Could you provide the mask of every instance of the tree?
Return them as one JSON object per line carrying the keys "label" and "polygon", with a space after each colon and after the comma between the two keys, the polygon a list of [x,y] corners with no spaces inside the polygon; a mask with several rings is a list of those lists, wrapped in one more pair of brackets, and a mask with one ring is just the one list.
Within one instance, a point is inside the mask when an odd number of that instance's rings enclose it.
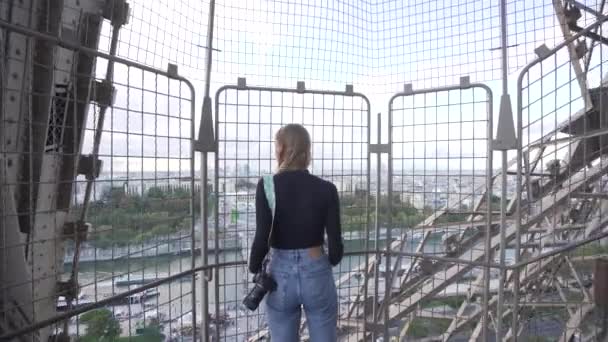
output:
{"label": "tree", "polygon": [[162,334],[162,327],[160,323],[158,318],[154,317],[147,321],[145,325],[141,321],[136,329],[136,333],[144,338],[148,342],[157,342],[155,341],[162,342],[165,338],[164,334]]}
{"label": "tree", "polygon": [[105,309],[98,309],[87,312],[82,316],[81,321],[87,325],[87,337],[95,338],[98,341],[112,341],[120,335],[121,331],[120,325],[110,310],[103,308]]}
{"label": "tree", "polygon": [[148,191],[148,197],[153,198],[160,199],[164,199],[166,196],[167,195],[165,191],[164,191],[159,187],[150,187]]}
{"label": "tree", "polygon": [[123,200],[125,199],[126,195],[126,193],[124,187],[112,187],[104,190],[102,196],[102,200],[107,204],[109,204],[114,207],[118,207]]}

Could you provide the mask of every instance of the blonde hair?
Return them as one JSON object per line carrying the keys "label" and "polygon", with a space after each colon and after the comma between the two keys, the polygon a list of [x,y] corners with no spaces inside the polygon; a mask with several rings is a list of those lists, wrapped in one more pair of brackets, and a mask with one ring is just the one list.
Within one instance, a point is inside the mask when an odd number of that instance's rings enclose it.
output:
{"label": "blonde hair", "polygon": [[279,158],[278,172],[293,170],[300,170],[308,168],[311,160],[311,141],[309,133],[302,125],[296,124],[289,124],[279,129],[275,136],[276,143],[281,147],[281,152]]}

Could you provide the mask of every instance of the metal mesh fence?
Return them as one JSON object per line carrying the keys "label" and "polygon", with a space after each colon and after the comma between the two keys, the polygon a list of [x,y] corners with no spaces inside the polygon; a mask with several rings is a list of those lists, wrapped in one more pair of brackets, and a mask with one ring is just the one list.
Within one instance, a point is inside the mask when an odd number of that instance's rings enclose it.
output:
{"label": "metal mesh fence", "polygon": [[[311,169],[314,174],[331,181],[336,185],[342,200],[342,225],[346,252],[363,251],[368,244],[364,234],[369,233],[369,175],[368,154],[370,109],[368,99],[357,93],[268,88],[240,87],[222,87],[216,95],[218,146],[216,162],[216,184],[217,206],[216,229],[210,233],[217,244],[233,243],[241,248],[233,253],[214,253],[215,262],[234,260],[247,260],[255,231],[255,191],[257,182],[262,175],[271,173],[275,169],[274,154],[274,135],[281,126],[291,122],[303,124],[310,133],[312,141],[312,160]],[[250,313],[241,303],[251,285],[247,267],[243,266],[220,268],[218,276],[214,281],[214,299],[212,303],[217,317],[226,317],[233,320],[230,324],[218,326],[217,335],[221,340],[238,341],[267,336],[263,307],[256,312]],[[360,278],[350,273],[361,272],[355,268],[365,261],[361,255],[347,256],[334,270],[334,275],[339,284],[340,324],[345,332],[362,334],[356,325],[352,327],[346,319],[349,314],[349,307],[360,293]]]}
{"label": "metal mesh fence", "polygon": [[267,1],[244,2],[236,0],[218,2],[216,6],[216,30],[214,36],[214,48],[220,51],[214,52],[214,66],[213,81],[217,84],[228,84],[238,77],[247,77],[249,84],[259,86],[268,86],[291,87],[298,81],[306,81],[307,86],[316,89],[340,89],[346,84],[358,84],[358,89],[371,84],[370,75],[373,69],[369,62],[372,57],[372,53],[369,43],[372,36],[370,31],[372,10],[371,5],[364,1],[334,1],[330,2],[316,1],[309,2]]}
{"label": "metal mesh fence", "polygon": [[[424,0],[407,3],[395,0],[292,3],[280,0],[243,2],[232,0],[218,2],[215,7],[215,23],[212,85],[215,90],[239,77],[247,77],[250,84],[265,86],[290,86],[297,81],[306,81],[309,86],[340,89],[346,83],[357,84],[358,88],[370,93],[391,94],[400,89],[404,81],[411,82],[418,88],[436,87],[458,83],[460,76],[467,75],[477,82],[500,80],[500,54],[499,3],[476,0],[453,2],[442,0]],[[130,0],[130,23],[121,30],[117,55],[142,64],[162,69],[169,63],[179,64],[181,73],[197,84],[204,81],[206,42],[209,8],[209,1],[182,0],[177,2],[165,0],[151,1]],[[563,40],[552,1],[537,1],[509,0],[507,4],[509,70],[513,74],[535,58],[534,51],[541,44],[553,46]],[[100,51],[109,51],[111,30],[108,24],[101,32]],[[77,6],[75,0],[65,0],[64,7],[76,16],[82,7],[87,7],[87,0]],[[579,2],[598,11],[605,9],[602,0],[587,0]],[[579,25],[583,27],[593,22],[595,16],[583,10]]]}
{"label": "metal mesh fence", "polygon": [[[499,2],[427,0],[405,2],[396,0],[370,1],[316,1],[304,3],[277,0],[266,2],[221,1],[216,6],[216,31],[214,35],[214,75],[212,81],[219,86],[232,82],[236,77],[247,77],[250,84],[265,86],[290,86],[297,81],[306,81],[309,86],[339,89],[345,83],[356,84],[358,89],[368,94],[391,94],[401,89],[403,82],[411,82],[418,89],[456,84],[461,76],[469,75],[474,82],[486,82],[500,79],[500,43]],[[507,0],[509,62],[510,72],[514,74],[534,58],[534,50],[541,44],[552,46],[563,40],[552,1],[535,1]],[[589,7],[599,10],[602,0],[581,1]],[[584,12],[580,24],[584,27],[593,20],[593,16]],[[382,107],[387,101],[370,98],[373,105]]]}
{"label": "metal mesh fence", "polygon": [[[193,95],[187,85],[163,75],[117,64],[113,83],[116,90],[116,101],[107,115],[104,127],[99,129],[101,108],[93,106],[84,137],[83,151],[93,148],[93,134],[102,134],[98,155],[105,167],[97,179],[89,205],[87,219],[93,226],[92,235],[79,251],[79,256],[71,266],[80,264],[79,274],[81,293],[95,300],[121,292],[123,288],[165,278],[193,267],[194,225],[200,226],[200,216],[195,217],[193,210],[199,202],[201,188],[194,186],[193,158],[191,149],[193,129]],[[114,316],[121,317],[124,335],[133,335],[139,322],[145,326],[152,319],[163,325],[163,333],[168,336],[184,326],[182,319],[192,324],[193,299],[192,294],[192,277],[186,277],[174,282],[168,283],[129,299],[135,304],[113,309]],[[85,177],[78,177],[75,187],[80,194],[86,191]],[[74,201],[77,210],[84,205],[77,196]],[[67,262],[73,254],[72,249],[68,247]],[[104,63],[98,57],[97,66]]]}
{"label": "metal mesh fence", "polygon": [[[194,130],[194,94],[191,84],[174,74],[114,58],[120,28],[125,22],[126,10],[118,3],[111,5],[65,3],[65,7],[54,7],[42,2],[20,2],[2,8],[10,21],[2,21],[3,36],[8,40],[10,54],[3,62],[3,69],[2,150],[2,294],[1,331],[3,335],[46,321],[42,328],[8,339],[43,340],[60,333],[85,340],[141,336],[160,340],[162,336],[181,335],[187,325],[192,326],[195,305],[192,289],[193,275],[125,296],[134,287],[165,279],[194,267],[194,205],[201,192],[194,185],[192,142]],[[112,25],[108,55],[99,52],[100,36],[105,25]],[[77,315],[74,310],[96,305],[94,310]],[[67,310],[65,319],[56,319]],[[63,39],[56,38],[60,30]]]}
{"label": "metal mesh fence", "polygon": [[[573,338],[600,338],[605,332],[601,307],[594,299],[594,290],[603,291],[599,283],[593,283],[594,267],[599,255],[603,254],[605,230],[605,207],[604,200],[606,167],[604,157],[604,82],[606,47],[594,41],[580,58],[575,54],[575,36],[572,44],[562,44],[544,54],[524,70],[519,79],[522,150],[522,168],[517,178],[521,188],[520,226],[522,233],[515,250],[526,263],[516,274],[519,279],[517,298],[524,336],[531,338],[543,335],[566,340]],[[601,22],[597,20],[587,31],[602,33]],[[531,310],[537,303],[543,309]],[[557,326],[548,332],[546,325]],[[555,254],[537,260],[548,253]]]}
{"label": "metal mesh fence", "polygon": [[488,263],[493,260],[493,253],[498,241],[490,224],[497,217],[490,187],[492,163],[490,145],[492,126],[492,93],[486,86],[469,86],[464,78],[462,86],[401,93],[394,96],[389,105],[389,138],[391,149],[389,157],[389,190],[385,206],[390,208],[384,219],[393,229],[388,233],[395,236],[389,250],[404,254],[385,257],[384,268],[390,268],[383,291],[378,291],[386,311],[380,313],[392,327],[399,328],[393,335],[408,339],[430,336],[442,336],[449,338],[458,330],[480,335],[481,329],[474,326],[484,321],[483,295],[497,290],[497,271],[490,280],[489,268],[475,267],[475,262]]}

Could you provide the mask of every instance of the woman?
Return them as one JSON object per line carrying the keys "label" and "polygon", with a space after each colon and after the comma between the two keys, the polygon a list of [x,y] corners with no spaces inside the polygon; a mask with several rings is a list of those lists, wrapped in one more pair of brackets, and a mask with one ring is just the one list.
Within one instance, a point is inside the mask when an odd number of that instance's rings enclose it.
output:
{"label": "woman", "polygon": [[[298,341],[302,306],[305,311],[311,342],[332,342],[337,340],[337,314],[338,308],[337,293],[331,267],[339,263],[343,254],[338,194],[335,185],[307,172],[311,156],[311,143],[309,134],[303,126],[291,123],[281,128],[277,133],[275,139],[275,156],[278,163],[278,172],[274,176],[276,208],[270,246],[268,246],[268,239],[272,222],[272,214],[264,192],[263,179],[258,184],[256,194],[256,232],[251,251],[249,269],[253,274],[260,271],[264,257],[270,252],[269,272],[277,284],[277,289],[266,296],[266,310],[271,339],[280,342]],[[328,254],[323,250],[324,233],[328,233]]]}

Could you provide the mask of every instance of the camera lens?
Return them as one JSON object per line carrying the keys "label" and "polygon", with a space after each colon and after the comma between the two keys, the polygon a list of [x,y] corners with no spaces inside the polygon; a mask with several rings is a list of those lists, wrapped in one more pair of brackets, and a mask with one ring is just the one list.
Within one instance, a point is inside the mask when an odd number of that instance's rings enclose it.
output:
{"label": "camera lens", "polygon": [[246,307],[252,311],[255,311],[258,307],[263,298],[266,293],[266,291],[263,287],[258,284],[256,284],[249,294],[244,298],[243,303]]}
{"label": "camera lens", "polygon": [[251,300],[251,298],[247,297],[246,297],[243,302],[243,303],[249,310],[254,311],[256,310],[259,305],[259,303],[257,303]]}

